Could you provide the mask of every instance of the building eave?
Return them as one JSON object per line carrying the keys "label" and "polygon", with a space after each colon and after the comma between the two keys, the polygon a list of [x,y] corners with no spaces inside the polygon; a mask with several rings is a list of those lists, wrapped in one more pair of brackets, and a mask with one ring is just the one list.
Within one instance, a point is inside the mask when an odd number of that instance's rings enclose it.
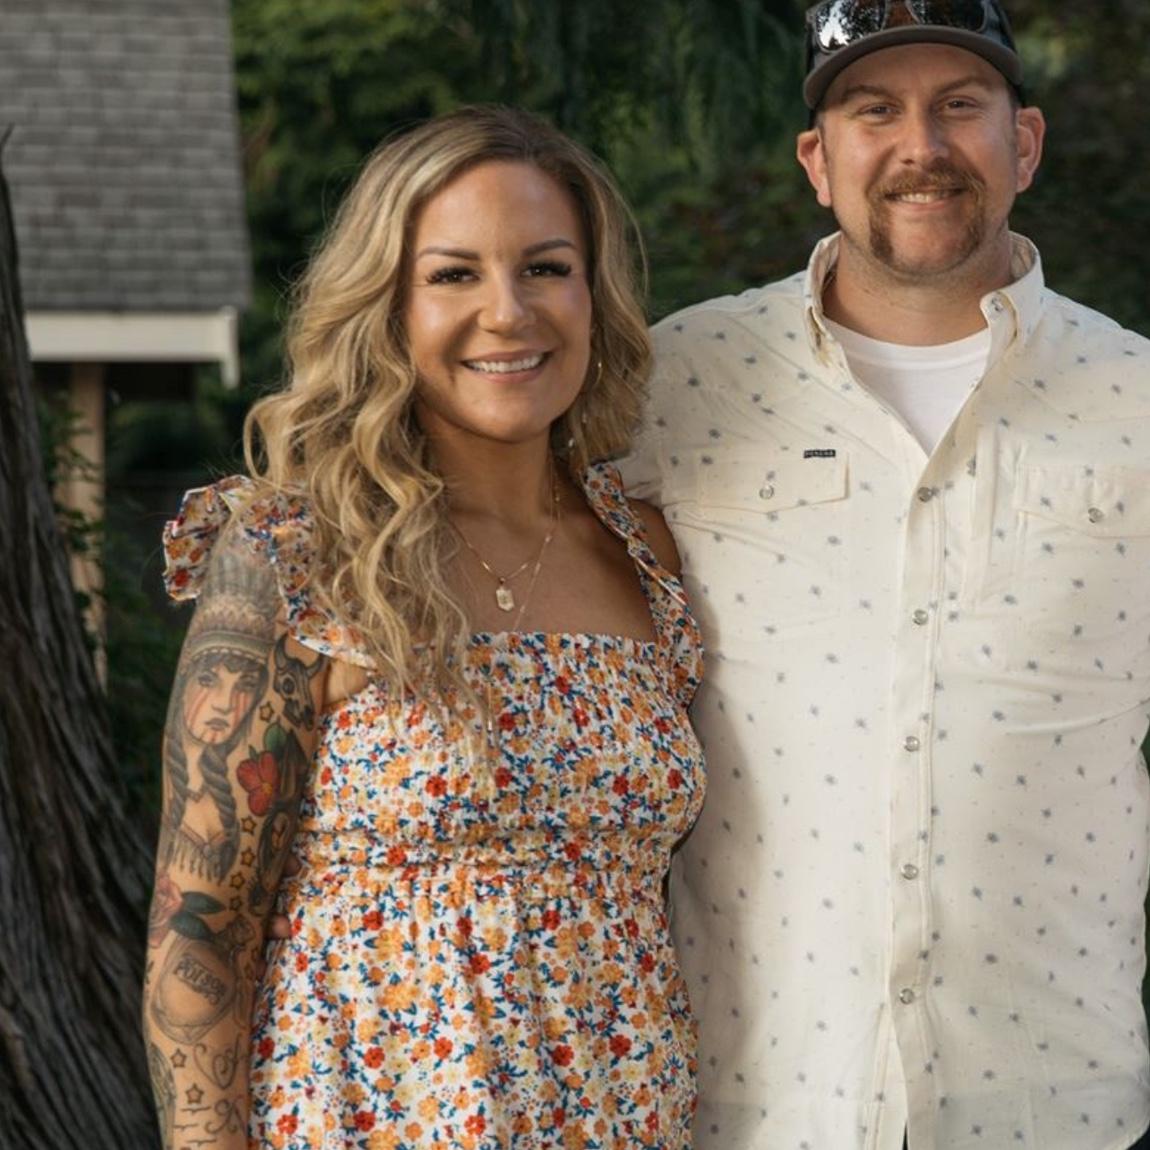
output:
{"label": "building eave", "polygon": [[224,385],[233,389],[240,380],[237,309],[226,306],[214,312],[133,313],[45,311],[26,313],[26,332],[33,362],[168,362],[219,363]]}

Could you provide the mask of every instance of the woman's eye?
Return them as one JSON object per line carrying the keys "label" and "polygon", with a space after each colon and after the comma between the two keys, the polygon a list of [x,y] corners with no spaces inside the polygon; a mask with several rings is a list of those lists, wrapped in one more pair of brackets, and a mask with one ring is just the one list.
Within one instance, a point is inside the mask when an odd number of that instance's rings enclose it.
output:
{"label": "woman's eye", "polygon": [[526,270],[526,274],[530,277],[552,276],[565,277],[569,275],[572,269],[570,264],[559,261],[541,261],[530,264]]}
{"label": "woman's eye", "polygon": [[427,280],[428,284],[456,284],[464,282],[473,276],[471,269],[464,267],[443,267],[435,270],[428,275]]}

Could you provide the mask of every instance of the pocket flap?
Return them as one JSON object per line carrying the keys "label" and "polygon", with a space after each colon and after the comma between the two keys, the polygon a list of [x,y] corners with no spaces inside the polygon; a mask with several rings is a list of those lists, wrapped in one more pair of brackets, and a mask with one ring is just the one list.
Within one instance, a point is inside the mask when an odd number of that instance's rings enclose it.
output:
{"label": "pocket flap", "polygon": [[766,513],[811,504],[823,503],[844,498],[847,493],[847,461],[841,454],[793,458],[765,449],[755,453],[700,453],[680,463],[676,495],[681,499],[692,499],[703,505]]}
{"label": "pocket flap", "polygon": [[1050,520],[1099,538],[1118,538],[1150,534],[1150,472],[1132,468],[1071,466],[1063,464],[1030,463],[1019,466],[1013,506],[1016,510]]}

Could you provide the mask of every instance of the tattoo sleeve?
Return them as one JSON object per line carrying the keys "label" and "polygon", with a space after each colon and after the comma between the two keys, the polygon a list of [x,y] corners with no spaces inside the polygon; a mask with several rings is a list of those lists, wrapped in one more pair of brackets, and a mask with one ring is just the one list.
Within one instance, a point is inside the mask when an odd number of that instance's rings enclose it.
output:
{"label": "tattoo sleeve", "polygon": [[251,1017],[264,924],[294,835],[300,799],[315,745],[326,661],[283,633],[277,584],[267,562],[233,531],[218,541],[180,659],[169,707],[163,750],[164,801],[149,930],[150,951],[144,998],[144,1028],[148,1043],[150,1073],[164,1148],[247,1149],[248,1077]]}

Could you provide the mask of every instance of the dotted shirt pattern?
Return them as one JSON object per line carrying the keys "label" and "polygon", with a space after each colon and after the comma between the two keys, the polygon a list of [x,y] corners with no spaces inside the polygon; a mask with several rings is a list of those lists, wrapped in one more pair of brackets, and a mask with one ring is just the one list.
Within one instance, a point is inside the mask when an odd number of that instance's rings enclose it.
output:
{"label": "dotted shirt pattern", "polygon": [[900,1150],[907,1130],[913,1150],[1123,1150],[1150,1123],[1150,1067],[1141,997],[1150,802],[1141,751],[1150,701],[1150,343],[1045,288],[1036,251],[1014,237],[1014,283],[981,301],[992,339],[987,370],[929,458],[899,418],[852,378],[845,356],[821,320],[821,288],[837,254],[835,236],[817,248],[805,275],[689,309],[660,323],[648,429],[623,474],[632,493],[661,505],[684,557],[684,576],[711,655],[692,713],[708,754],[708,804],[672,871],[673,932],[700,1024],[698,1150]]}

